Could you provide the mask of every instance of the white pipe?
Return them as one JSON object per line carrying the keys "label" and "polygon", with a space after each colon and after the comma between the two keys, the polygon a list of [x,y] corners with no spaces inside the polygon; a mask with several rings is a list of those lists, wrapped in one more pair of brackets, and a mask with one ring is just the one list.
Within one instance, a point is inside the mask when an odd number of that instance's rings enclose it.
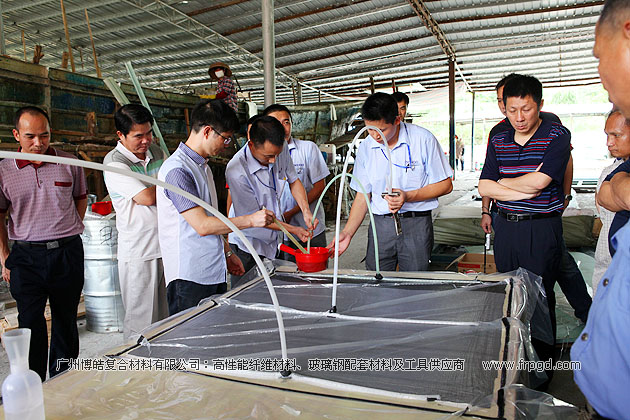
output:
{"label": "white pipe", "polygon": [[177,187],[154,178],[128,170],[93,162],[83,161],[78,159],[38,154],[15,152],[0,151],[0,158],[17,159],[63,164],[97,170],[112,172],[127,176],[131,176],[141,181],[167,189],[184,197],[194,202],[219,219],[237,235],[245,245],[254,259],[263,276],[271,297],[272,302],[274,306],[280,336],[281,346],[281,352],[283,360],[288,364],[288,357],[286,345],[285,329],[281,312],[277,297],[268,273],[262,261],[251,243],[233,223],[216,209],[197,197]]}
{"label": "white pipe", "polygon": [[362,133],[370,129],[377,131],[384,144],[387,151],[389,167],[389,173],[387,183],[388,193],[391,193],[393,167],[390,153],[386,138],[383,133],[379,128],[372,126],[366,126],[357,133],[349,146],[341,175],[340,187],[339,189],[340,193],[338,197],[337,208],[335,231],[335,246],[333,276],[333,282],[332,305],[331,311],[336,311],[337,285],[339,262],[339,241],[341,210],[342,202],[344,187],[349,160],[353,148]]}

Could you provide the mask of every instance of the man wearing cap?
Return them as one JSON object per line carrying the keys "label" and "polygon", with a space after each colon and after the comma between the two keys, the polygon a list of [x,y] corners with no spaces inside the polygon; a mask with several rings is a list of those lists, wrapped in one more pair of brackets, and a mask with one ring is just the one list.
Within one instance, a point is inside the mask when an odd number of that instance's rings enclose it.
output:
{"label": "man wearing cap", "polygon": [[227,64],[220,62],[216,62],[211,65],[208,71],[211,78],[212,79],[217,81],[216,98],[222,100],[232,108],[236,113],[238,109],[237,98],[237,92],[235,82],[231,79],[232,75],[232,72]]}
{"label": "man wearing cap", "polygon": [[[81,167],[25,160],[5,159],[0,164],[0,237],[0,261],[3,266],[3,279],[10,283],[11,293],[17,303],[19,327],[31,329],[29,366],[44,381],[46,377],[48,358],[48,336],[44,310],[49,299],[52,319],[49,372],[51,377],[67,369],[69,359],[77,358],[79,353],[79,340],[76,320],[79,301],[84,281],[83,245],[80,236],[84,228],[82,220],[87,206],[87,193],[86,180]],[[50,121],[46,112],[40,108],[29,106],[16,111],[13,135],[20,145],[18,152],[74,158],[71,154],[50,147]],[[8,232],[4,222],[7,211],[9,215]],[[9,253],[8,238],[15,242]]]}

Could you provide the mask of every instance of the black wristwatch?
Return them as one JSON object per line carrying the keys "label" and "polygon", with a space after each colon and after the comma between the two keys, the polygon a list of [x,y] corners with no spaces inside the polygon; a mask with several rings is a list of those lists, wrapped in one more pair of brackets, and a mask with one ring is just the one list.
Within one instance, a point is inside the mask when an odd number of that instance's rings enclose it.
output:
{"label": "black wristwatch", "polygon": [[570,202],[573,198],[574,197],[570,194],[566,194],[568,195],[565,195],[565,201],[569,201]]}

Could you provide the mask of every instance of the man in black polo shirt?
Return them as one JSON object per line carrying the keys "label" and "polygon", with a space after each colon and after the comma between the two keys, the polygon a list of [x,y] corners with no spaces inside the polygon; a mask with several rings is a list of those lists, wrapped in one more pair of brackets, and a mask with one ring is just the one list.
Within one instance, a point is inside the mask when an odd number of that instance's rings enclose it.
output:
{"label": "man in black polo shirt", "polygon": [[[562,239],[562,261],[557,281],[569,303],[573,307],[575,316],[585,323],[592,303],[592,299],[587,290],[585,281],[577,264]],[[564,203],[565,210],[572,199],[571,188],[573,177],[573,162],[571,154],[566,168],[563,181]],[[482,197],[482,206],[481,227],[487,233],[492,233],[492,222],[489,197]],[[521,75],[512,73],[500,79],[495,88],[497,95],[497,104],[502,114],[506,116],[506,109],[503,99],[503,91],[506,83],[510,80]],[[512,128],[508,118],[504,118],[491,129],[488,139],[489,141],[496,135]],[[539,116],[543,121],[547,120],[561,124],[560,118],[553,113],[540,111]],[[492,207],[493,212],[497,209]]]}
{"label": "man in black polo shirt", "polygon": [[[479,183],[479,194],[496,200],[498,212],[492,223],[495,231],[494,253],[498,271],[507,272],[523,267],[541,276],[547,299],[553,335],[555,343],[555,295],[553,290],[562,257],[561,248],[562,234],[561,213],[564,206],[563,179],[570,153],[570,132],[560,124],[541,119],[539,114],[542,103],[542,85],[536,78],[529,76],[519,76],[508,81],[504,88],[503,96],[506,107],[506,114],[513,128],[493,137],[489,143],[485,162]],[[553,343],[544,343],[533,339],[534,345],[541,360],[547,360],[553,356]]]}

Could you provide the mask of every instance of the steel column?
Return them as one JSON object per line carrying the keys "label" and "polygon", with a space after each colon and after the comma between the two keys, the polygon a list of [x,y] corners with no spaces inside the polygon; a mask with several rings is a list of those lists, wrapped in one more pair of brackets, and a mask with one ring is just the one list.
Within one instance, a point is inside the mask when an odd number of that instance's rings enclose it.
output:
{"label": "steel column", "polygon": [[455,132],[455,62],[451,59],[449,59],[448,64],[448,69],[449,81],[448,85],[449,99],[449,162],[452,168],[455,168],[455,141],[454,137],[456,133]]}
{"label": "steel column", "polygon": [[475,168],[474,167],[474,142],[475,120],[475,91],[472,91],[472,109],[471,130],[471,149],[470,170],[472,172],[474,172]]}
{"label": "steel column", "polygon": [[275,102],[275,52],[274,19],[274,0],[262,0],[262,25],[263,47],[264,99],[265,108]]}

